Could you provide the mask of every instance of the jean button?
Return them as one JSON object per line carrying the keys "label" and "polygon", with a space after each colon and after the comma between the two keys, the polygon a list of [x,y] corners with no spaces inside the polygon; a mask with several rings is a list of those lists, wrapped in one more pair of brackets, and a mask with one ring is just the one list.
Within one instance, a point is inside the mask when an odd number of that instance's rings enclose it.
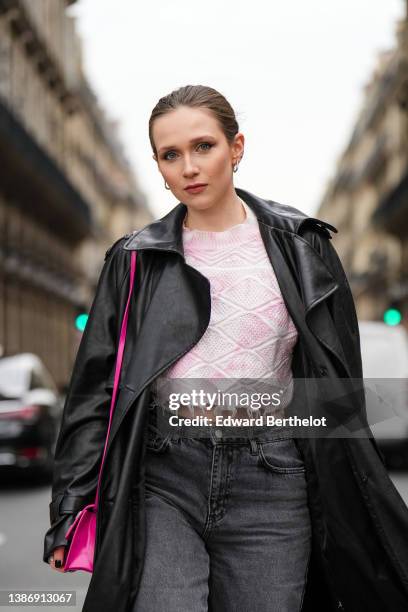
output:
{"label": "jean button", "polygon": [[216,430],[215,431],[215,437],[218,439],[222,438],[222,431],[218,429]]}

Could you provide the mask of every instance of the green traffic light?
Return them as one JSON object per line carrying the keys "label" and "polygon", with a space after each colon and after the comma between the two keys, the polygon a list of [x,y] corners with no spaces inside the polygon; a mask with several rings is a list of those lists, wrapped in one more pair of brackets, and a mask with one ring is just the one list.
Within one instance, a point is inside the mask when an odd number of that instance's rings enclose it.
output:
{"label": "green traffic light", "polygon": [[395,308],[388,308],[384,313],[384,318],[383,316],[384,322],[388,325],[393,326],[398,325],[401,321],[402,317],[400,311]]}
{"label": "green traffic light", "polygon": [[77,329],[81,332],[83,332],[86,326],[86,325],[88,318],[88,314],[84,313],[78,315],[75,320],[75,325]]}

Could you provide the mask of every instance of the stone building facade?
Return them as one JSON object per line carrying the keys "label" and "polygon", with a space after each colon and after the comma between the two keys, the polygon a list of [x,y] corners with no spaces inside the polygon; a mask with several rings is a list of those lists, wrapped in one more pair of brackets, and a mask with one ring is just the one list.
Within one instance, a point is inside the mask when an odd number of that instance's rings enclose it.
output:
{"label": "stone building facade", "polygon": [[385,309],[396,306],[403,314],[403,324],[407,325],[408,313],[408,2],[407,7],[407,16],[396,25],[396,47],[380,54],[375,72],[366,86],[363,104],[348,145],[339,158],[335,174],[329,184],[318,211],[317,215],[331,222],[339,228],[339,234],[333,240],[344,265],[353,290],[359,318],[369,320],[382,320]]}
{"label": "stone building facade", "polygon": [[151,221],[153,216],[128,164],[117,136],[116,125],[106,117],[82,70],[80,41],[68,7],[73,0],[0,0],[0,354],[7,355],[26,351],[36,353],[45,363],[60,386],[67,381],[80,337],[74,326],[75,315],[80,309],[89,307],[106,250],[117,237]]}

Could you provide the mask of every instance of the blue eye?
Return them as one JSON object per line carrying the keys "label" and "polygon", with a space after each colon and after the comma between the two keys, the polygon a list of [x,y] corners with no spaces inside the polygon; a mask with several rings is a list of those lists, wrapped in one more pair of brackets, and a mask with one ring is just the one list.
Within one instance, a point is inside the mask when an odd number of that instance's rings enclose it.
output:
{"label": "blue eye", "polygon": [[[210,143],[206,142],[203,142],[198,145],[198,148],[202,147],[202,145],[206,145],[208,148],[201,149],[207,151],[211,149],[214,145]],[[164,160],[171,160],[175,158],[173,157],[169,158],[168,156],[173,153],[175,152],[173,151],[168,151],[163,157]]]}
{"label": "blue eye", "polygon": [[207,150],[211,149],[213,145],[207,142],[203,142],[202,144],[201,142],[199,146],[204,145],[208,145],[209,149],[207,149]]}

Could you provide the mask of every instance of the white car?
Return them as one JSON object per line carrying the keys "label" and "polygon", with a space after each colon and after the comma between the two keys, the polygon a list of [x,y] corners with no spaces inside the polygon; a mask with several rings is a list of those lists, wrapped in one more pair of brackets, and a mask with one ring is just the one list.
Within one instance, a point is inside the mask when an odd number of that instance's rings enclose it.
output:
{"label": "white car", "polygon": [[360,338],[364,380],[367,402],[367,415],[369,424],[388,467],[393,468],[408,467],[408,334],[402,325],[390,326],[380,321],[359,321]]}

